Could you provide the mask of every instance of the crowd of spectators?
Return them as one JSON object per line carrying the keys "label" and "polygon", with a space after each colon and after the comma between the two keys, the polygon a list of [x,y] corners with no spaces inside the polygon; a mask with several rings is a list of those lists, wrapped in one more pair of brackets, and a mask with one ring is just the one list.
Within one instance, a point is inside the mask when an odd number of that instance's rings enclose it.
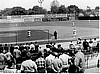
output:
{"label": "crowd of spectators", "polygon": [[82,41],[79,37],[77,41],[75,44],[72,40],[69,44],[69,49],[65,50],[62,46],[61,44],[52,43],[51,41],[51,43],[47,43],[45,47],[46,48],[41,48],[38,42],[32,43],[34,42],[22,44],[10,44],[9,47],[6,43],[5,45],[0,44],[0,61],[2,64],[3,65],[7,65],[5,66],[4,66],[3,71],[5,73],[18,73],[16,72],[21,73],[68,73],[66,72],[73,73],[83,73],[85,70],[85,57],[83,56],[87,53],[86,52],[94,53],[92,52],[99,52],[99,42],[96,41],[96,37],[93,41],[91,38],[88,42],[85,38],[83,41]]}

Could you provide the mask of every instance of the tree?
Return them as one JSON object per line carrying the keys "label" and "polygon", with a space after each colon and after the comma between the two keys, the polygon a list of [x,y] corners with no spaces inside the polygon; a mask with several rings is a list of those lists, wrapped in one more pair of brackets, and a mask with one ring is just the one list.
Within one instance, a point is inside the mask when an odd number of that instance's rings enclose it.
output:
{"label": "tree", "polygon": [[12,10],[11,15],[27,15],[27,10],[26,12],[25,8],[19,7],[13,7]]}
{"label": "tree", "polygon": [[34,13],[35,14],[46,14],[47,12],[47,10],[42,8],[43,7],[35,6],[32,8],[32,10]]}
{"label": "tree", "polygon": [[33,15],[34,13],[35,12],[31,9],[28,9],[27,13],[28,11],[28,15]]}
{"label": "tree", "polygon": [[51,13],[53,14],[57,14],[59,9],[59,7],[55,6],[51,6]]}
{"label": "tree", "polygon": [[78,6],[74,5],[71,5],[67,7],[68,11],[68,13],[79,13],[79,9]]}
{"label": "tree", "polygon": [[12,9],[13,8],[7,8],[1,11],[1,15],[8,16],[6,15],[11,15]]}
{"label": "tree", "polygon": [[43,9],[42,13],[45,14],[49,12],[45,9]]}
{"label": "tree", "polygon": [[59,8],[58,13],[67,13],[67,7],[66,9],[65,5],[61,5]]}
{"label": "tree", "polygon": [[27,10],[26,12],[25,8],[19,7],[14,7],[12,8],[8,8],[4,9],[1,13],[3,13],[1,14],[5,16],[12,15],[27,15]]}

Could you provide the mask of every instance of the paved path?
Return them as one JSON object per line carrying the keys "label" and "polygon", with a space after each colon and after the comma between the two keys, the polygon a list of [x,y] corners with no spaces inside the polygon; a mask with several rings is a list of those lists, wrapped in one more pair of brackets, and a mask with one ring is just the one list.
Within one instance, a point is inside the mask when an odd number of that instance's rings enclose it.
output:
{"label": "paved path", "polygon": [[85,70],[85,73],[98,73],[99,74],[100,72],[100,68],[94,67],[96,68],[90,68]]}

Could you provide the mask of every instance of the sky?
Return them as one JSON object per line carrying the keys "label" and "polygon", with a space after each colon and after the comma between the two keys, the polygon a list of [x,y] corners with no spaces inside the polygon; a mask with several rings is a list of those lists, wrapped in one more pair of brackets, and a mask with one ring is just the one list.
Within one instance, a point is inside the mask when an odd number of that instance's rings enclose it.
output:
{"label": "sky", "polygon": [[[38,3],[38,0],[0,0],[0,10],[2,10],[6,8],[10,8],[18,6],[20,6],[26,9],[33,8],[33,6],[37,5],[41,5]],[[60,5],[65,5],[66,7],[70,5],[75,5],[79,7],[79,8],[86,9],[87,6],[91,7],[91,9],[94,9],[95,7],[100,5],[100,1],[98,0],[56,0],[59,1]],[[48,10],[50,10],[50,3],[54,0],[44,0],[42,5],[43,7],[44,8]]]}

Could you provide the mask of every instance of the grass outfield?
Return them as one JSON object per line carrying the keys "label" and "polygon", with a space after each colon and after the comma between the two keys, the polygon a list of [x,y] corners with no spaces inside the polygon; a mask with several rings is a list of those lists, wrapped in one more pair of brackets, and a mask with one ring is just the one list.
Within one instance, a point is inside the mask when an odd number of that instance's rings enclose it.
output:
{"label": "grass outfield", "polygon": [[[58,32],[58,39],[68,39],[72,38],[73,33],[72,35],[72,33],[74,28],[76,29],[77,37],[98,37],[99,35],[99,21],[92,20],[90,23],[86,20],[81,21],[77,20],[79,21],[74,21],[75,23],[75,27],[72,27],[72,21],[63,21],[57,22],[59,21],[51,22],[37,22],[31,23],[33,22],[21,23],[17,23],[17,26],[16,23],[0,23],[0,43],[4,43],[15,42],[16,40],[16,32],[17,30],[17,35],[18,39],[17,40],[18,42],[29,41],[40,40],[44,40],[48,38],[48,34],[46,30],[48,29],[50,31],[49,34],[50,32],[49,37],[50,35],[49,39],[50,38],[53,36],[53,32],[56,31]],[[32,31],[32,35],[31,38],[27,38],[27,30],[31,30]]]}

